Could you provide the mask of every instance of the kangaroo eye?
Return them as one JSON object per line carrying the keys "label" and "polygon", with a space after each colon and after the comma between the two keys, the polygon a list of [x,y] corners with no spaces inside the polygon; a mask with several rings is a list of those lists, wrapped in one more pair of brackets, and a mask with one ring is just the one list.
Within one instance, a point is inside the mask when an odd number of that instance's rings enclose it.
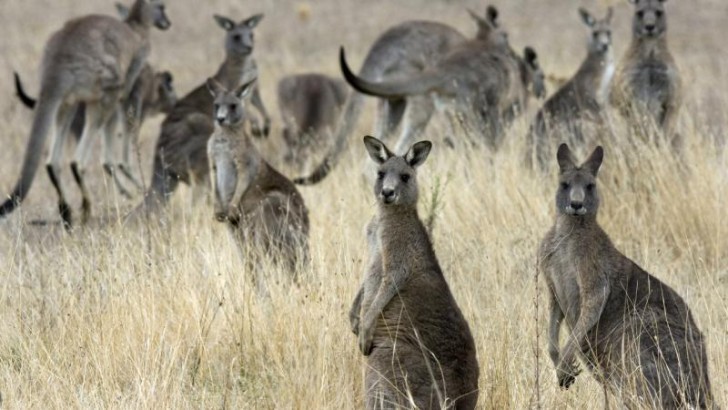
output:
{"label": "kangaroo eye", "polygon": [[236,109],[236,105],[234,104],[230,104],[229,106],[229,110],[231,111],[235,111]]}
{"label": "kangaroo eye", "polygon": [[565,182],[560,183],[561,189],[566,190],[569,188],[569,184]]}
{"label": "kangaroo eye", "polygon": [[642,17],[643,19],[644,13],[644,12],[640,10],[641,11],[637,11],[636,16],[637,14],[637,17],[641,19]]}
{"label": "kangaroo eye", "polygon": [[377,174],[379,180],[380,180],[384,179],[385,173],[381,171]]}
{"label": "kangaroo eye", "polygon": [[656,10],[655,13],[656,17],[658,17],[658,18],[662,16],[663,12],[660,10]]}
{"label": "kangaroo eye", "polygon": [[593,183],[589,183],[586,187],[587,191],[593,191],[594,187],[595,189],[595,184]]}
{"label": "kangaroo eye", "polygon": [[219,104],[215,103],[214,106],[215,111],[219,110],[220,106]]}
{"label": "kangaroo eye", "polygon": [[402,174],[401,173],[400,178],[403,183],[407,183],[410,179],[410,175],[408,174]]}

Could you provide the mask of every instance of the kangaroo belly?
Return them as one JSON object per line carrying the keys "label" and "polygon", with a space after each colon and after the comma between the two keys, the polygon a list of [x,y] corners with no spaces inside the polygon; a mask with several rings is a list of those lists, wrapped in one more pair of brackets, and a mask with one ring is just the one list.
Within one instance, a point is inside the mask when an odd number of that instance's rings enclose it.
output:
{"label": "kangaroo belly", "polygon": [[233,196],[237,183],[237,170],[235,164],[229,156],[224,155],[220,155],[215,158],[216,173],[215,177],[216,181],[216,195],[221,204],[228,205]]}

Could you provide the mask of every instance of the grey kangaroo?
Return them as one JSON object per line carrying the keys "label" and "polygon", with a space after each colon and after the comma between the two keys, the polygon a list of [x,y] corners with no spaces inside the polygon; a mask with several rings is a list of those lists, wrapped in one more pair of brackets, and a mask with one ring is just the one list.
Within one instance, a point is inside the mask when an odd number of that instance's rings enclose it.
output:
{"label": "grey kangaroo", "polygon": [[[61,29],[53,34],[46,45],[41,66],[40,92],[20,177],[10,196],[0,207],[0,217],[14,210],[26,196],[37,170],[46,137],[54,128],[54,136],[47,165],[48,174],[58,194],[58,208],[66,228],[72,227],[72,211],[67,203],[60,183],[61,159],[63,144],[79,103],[84,103],[86,107],[86,117],[85,126],[70,168],[82,194],[82,222],[89,220],[91,209],[89,196],[84,179],[85,170],[90,158],[92,141],[100,131],[106,140],[106,156],[108,161],[111,132],[116,123],[112,120],[124,100],[128,101],[133,86],[145,63],[150,50],[149,32],[152,25],[165,30],[171,25],[165,13],[164,5],[161,0],[136,0],[124,22],[108,16],[91,15],[71,20]],[[134,107],[139,107],[142,101],[137,98],[132,103]]]}
{"label": "grey kangaroo", "polygon": [[[555,367],[559,386],[568,389],[578,375],[577,356],[582,358],[597,380],[623,397],[627,406],[647,406],[654,408],[715,408],[708,375],[707,353],[703,336],[698,328],[686,303],[673,289],[645,271],[615,248],[610,239],[596,221],[600,202],[596,178],[603,159],[603,149],[598,146],[583,164],[578,165],[567,145],[563,144],[558,148],[559,182],[556,194],[556,221],[541,243],[538,260],[550,292],[549,354]],[[559,336],[561,324],[564,319],[570,330],[565,347],[559,350]]]}
{"label": "grey kangaroo", "polygon": [[295,163],[298,167],[302,166],[308,155],[326,146],[335,130],[336,122],[346,101],[348,91],[348,87],[345,82],[322,74],[313,73],[286,76],[278,82],[278,104],[284,125],[283,134],[283,139],[287,147],[285,160],[290,163]]}
{"label": "grey kangaroo", "polygon": [[[630,0],[635,6],[635,13],[633,18],[632,41],[617,70],[610,99],[612,103],[633,126],[639,128],[645,126],[644,117],[649,118],[668,139],[673,139],[679,110],[682,104],[682,82],[678,68],[668,47],[667,36],[667,25],[665,9],[665,0]],[[679,141],[673,140],[672,143],[679,145]]]}
{"label": "grey kangaroo", "polygon": [[309,226],[308,213],[302,197],[291,181],[277,171],[263,159],[245,130],[245,112],[244,99],[255,87],[255,79],[230,91],[212,77],[206,84],[214,100],[215,130],[206,144],[210,167],[210,177],[214,193],[215,217],[219,222],[227,222],[241,244],[252,243],[264,254],[272,254],[274,260],[284,261],[293,272],[297,265],[308,260],[308,234]]}
{"label": "grey kangaroo", "polygon": [[450,291],[433,249],[429,236],[417,213],[418,191],[416,169],[426,160],[431,148],[430,141],[422,141],[415,144],[402,156],[395,155],[380,141],[372,137],[364,137],[364,143],[369,155],[378,166],[378,174],[374,189],[378,212],[368,225],[369,263],[363,283],[350,312],[351,327],[358,336],[359,348],[368,359],[365,379],[366,405],[367,409],[405,407],[474,409],[477,402],[479,369],[474,341],[468,325]]}

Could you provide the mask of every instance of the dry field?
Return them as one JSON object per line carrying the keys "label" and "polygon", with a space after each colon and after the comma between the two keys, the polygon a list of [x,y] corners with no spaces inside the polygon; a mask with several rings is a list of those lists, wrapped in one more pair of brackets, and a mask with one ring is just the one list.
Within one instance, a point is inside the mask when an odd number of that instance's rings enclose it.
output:
{"label": "dry field", "polygon": [[[312,262],[295,285],[284,272],[266,268],[269,296],[257,295],[246,267],[223,226],[213,221],[211,206],[192,189],[179,189],[163,222],[127,228],[116,221],[137,202],[120,199],[96,162],[92,167],[95,222],[69,236],[58,225],[34,226],[33,219],[57,220],[56,197],[42,168],[38,171],[33,189],[24,205],[0,223],[0,391],[4,408],[361,408],[364,361],[348,326],[347,311],[359,284],[365,258],[364,225],[375,210],[373,195],[360,174],[365,155],[360,136],[371,131],[372,109],[362,118],[345,157],[329,179],[317,186],[300,188],[310,209]],[[483,149],[451,150],[442,143],[446,123],[440,117],[425,132],[435,143],[433,154],[420,171],[422,215],[431,212],[427,205],[439,191],[434,242],[442,267],[475,336],[481,370],[480,408],[535,408],[538,396],[544,408],[602,408],[603,389],[584,372],[569,391],[560,391],[546,351],[546,292],[535,278],[536,245],[552,223],[556,166],[547,177],[523,171],[520,152],[531,112],[511,128],[506,146],[494,156]],[[728,52],[724,44],[728,5],[724,0],[668,1],[670,42],[685,79],[685,106],[678,126],[688,142],[684,157],[677,161],[664,150],[639,144],[626,148],[630,136],[623,132],[608,146],[600,180],[602,206],[599,220],[621,251],[674,288],[686,299],[707,340],[714,393],[722,407],[728,407],[728,157],[722,147],[727,97]],[[351,64],[358,68],[370,44],[383,29],[406,19],[429,19],[447,22],[469,35],[476,30],[464,7],[484,10],[485,4],[474,1],[399,0],[223,1],[169,0],[168,12],[173,25],[169,32],[154,32],[151,62],[173,72],[180,96],[213,74],[222,58],[222,32],[210,17],[214,12],[241,19],[259,11],[266,13],[256,36],[263,97],[276,122],[272,136],[260,146],[272,163],[279,164],[283,153],[275,97],[275,82],[285,74],[314,70],[337,75],[337,46],[346,45]],[[32,116],[13,97],[12,70],[21,71],[30,92],[37,94],[37,69],[45,39],[69,17],[90,13],[115,13],[111,0],[0,0],[0,118],[3,147],[0,151],[0,194],[9,193],[18,175]],[[576,14],[577,2],[601,16],[607,1],[504,0],[497,3],[515,49],[533,44],[547,73],[562,77],[572,75],[584,54],[587,31]],[[615,55],[619,59],[629,40],[632,10],[626,1],[615,1]],[[159,117],[143,126],[138,171],[148,180]],[[63,180],[80,203],[69,171]]]}

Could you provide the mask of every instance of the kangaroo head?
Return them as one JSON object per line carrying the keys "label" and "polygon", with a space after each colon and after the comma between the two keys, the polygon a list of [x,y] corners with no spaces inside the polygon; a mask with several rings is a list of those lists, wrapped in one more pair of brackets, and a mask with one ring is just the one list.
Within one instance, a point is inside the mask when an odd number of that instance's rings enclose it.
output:
{"label": "kangaroo head", "polygon": [[245,97],[249,95],[255,83],[256,79],[251,80],[232,91],[228,91],[225,87],[213,78],[207,79],[207,87],[214,98],[214,109],[213,116],[217,124],[221,126],[234,126],[242,124],[245,118],[245,105],[244,101]]}
{"label": "kangaroo head", "polygon": [[580,15],[583,21],[591,30],[591,35],[588,44],[588,48],[589,54],[604,54],[610,51],[611,47],[611,21],[613,13],[613,9],[609,7],[604,18],[599,20],[595,18],[586,10],[582,8],[579,8]]}
{"label": "kangaroo head", "polygon": [[599,198],[596,185],[597,174],[603,159],[603,148],[599,145],[584,163],[578,166],[572,153],[567,144],[562,144],[558,147],[557,158],[560,170],[559,177],[559,186],[556,196],[556,206],[559,214],[574,216],[596,215],[599,205]]}
{"label": "kangaroo head", "polygon": [[254,29],[263,18],[263,14],[257,14],[242,21],[236,24],[232,19],[218,15],[213,16],[220,27],[227,31],[225,42],[225,49],[227,54],[231,55],[246,56],[252,53],[254,45]]}
{"label": "kangaroo head", "polygon": [[154,26],[164,31],[172,25],[165,12],[165,6],[163,0],[136,0],[134,4],[130,9],[120,3],[116,3],[117,11],[122,19],[126,21],[134,20],[148,27]]}
{"label": "kangaroo head", "polygon": [[384,206],[415,206],[418,199],[418,189],[416,177],[416,170],[426,159],[433,145],[428,141],[420,141],[411,146],[407,153],[403,156],[397,156],[388,149],[382,141],[370,136],[364,136],[364,144],[372,160],[378,164],[378,171],[374,189],[375,196],[380,204]]}
{"label": "kangaroo head", "polygon": [[540,99],[545,97],[546,93],[545,80],[545,75],[538,61],[538,57],[536,52],[531,46],[526,46],[524,49],[524,53],[522,63],[522,71],[522,80],[525,86],[530,85],[532,94]]}
{"label": "kangaroo head", "polygon": [[168,113],[173,108],[177,101],[177,96],[173,84],[173,77],[171,73],[166,71],[155,73],[156,95],[157,100],[159,103],[161,112]]}
{"label": "kangaroo head", "polygon": [[476,35],[476,39],[502,46],[508,44],[508,40],[507,33],[501,28],[498,20],[499,12],[494,6],[491,5],[486,8],[486,13],[484,17],[469,9],[468,12],[472,18],[476,21],[478,28]]}
{"label": "kangaroo head", "polygon": [[633,20],[633,33],[636,38],[654,38],[661,37],[666,31],[666,25],[665,8],[664,4],[666,0],[630,0],[635,6],[635,12]]}

